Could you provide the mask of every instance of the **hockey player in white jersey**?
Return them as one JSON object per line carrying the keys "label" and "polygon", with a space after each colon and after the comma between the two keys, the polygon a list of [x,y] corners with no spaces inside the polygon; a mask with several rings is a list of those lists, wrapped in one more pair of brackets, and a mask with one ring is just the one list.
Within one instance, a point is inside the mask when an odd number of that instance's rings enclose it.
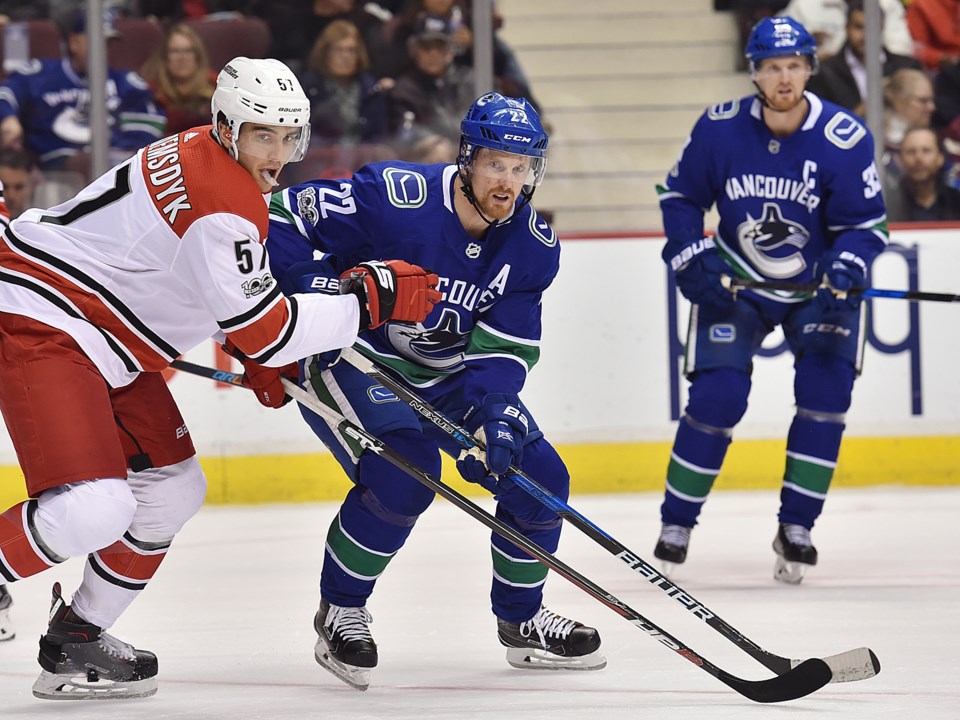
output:
{"label": "hockey player in white jersey", "polygon": [[104,633],[147,585],[179,529],[202,505],[206,483],[187,428],[159,372],[181,354],[213,336],[243,356],[248,382],[266,406],[285,402],[280,373],[295,374],[298,358],[353,344],[359,331],[389,320],[422,321],[438,298],[437,277],[405,262],[364,262],[347,272],[341,295],[299,294],[284,297],[271,275],[264,245],[268,223],[267,196],[284,164],[301,159],[309,139],[309,103],[293,73],[279,61],[235,58],[221,70],[212,100],[213,126],[198,127],[151,144],[92,183],[74,199],[47,210],[30,210],[8,227],[0,240],[0,408],[19,458],[30,499],[0,514],[0,576],[8,583],[33,575],[70,557],[88,556],[82,583],[67,606],[55,584],[49,626],[40,640],[41,673],[32,690],[41,699],[138,698],[156,693],[157,657]]}
{"label": "hockey player in white jersey", "polygon": [[[792,18],[765,18],[754,27],[745,50],[758,94],[711,107],[700,117],[659,194],[667,241],[662,254],[683,294],[692,304],[684,370],[691,381],[688,403],[679,424],[668,468],[665,498],[661,508],[662,530],[654,556],[674,566],[685,561],[691,531],[724,460],[734,429],[746,410],[753,359],[765,337],[779,325],[794,356],[796,411],[789,430],[777,530],[774,542],[776,580],[796,584],[819,557],[809,533],[821,512],[836,464],[863,345],[860,294],[844,292],[866,284],[868,267],[885,246],[887,238],[885,208],[875,162],[872,136],[857,116],[804,90],[816,66],[816,45],[811,35]],[[721,283],[722,275],[823,284],[816,296],[748,290],[735,297]],[[714,238],[704,238],[704,212],[715,204],[720,218]]]}

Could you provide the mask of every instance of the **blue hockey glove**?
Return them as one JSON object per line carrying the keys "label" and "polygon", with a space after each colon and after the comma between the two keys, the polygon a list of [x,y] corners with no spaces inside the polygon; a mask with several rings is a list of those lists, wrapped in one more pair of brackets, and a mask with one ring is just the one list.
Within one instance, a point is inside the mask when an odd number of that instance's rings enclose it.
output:
{"label": "blue hockey glove", "polygon": [[474,437],[486,445],[485,454],[477,448],[461,453],[457,463],[458,470],[467,481],[480,484],[490,489],[491,476],[504,474],[511,464],[518,466],[522,460],[523,446],[528,430],[528,421],[521,409],[518,396],[499,393],[486,394],[480,405],[471,407],[464,419],[464,427],[473,432]]}
{"label": "blue hockey glove", "polygon": [[866,263],[854,253],[848,251],[828,250],[820,259],[815,270],[815,277],[822,277],[822,281],[828,287],[822,287],[817,291],[816,300],[821,307],[828,311],[851,311],[859,309],[863,296],[859,293],[847,293],[853,288],[863,288],[866,283]]}
{"label": "blue hockey glove", "polygon": [[682,294],[692,303],[723,308],[732,306],[735,301],[734,295],[721,284],[721,275],[734,275],[732,268],[718,253],[712,240],[704,237],[701,241],[686,246],[668,262],[675,273],[675,281]]}

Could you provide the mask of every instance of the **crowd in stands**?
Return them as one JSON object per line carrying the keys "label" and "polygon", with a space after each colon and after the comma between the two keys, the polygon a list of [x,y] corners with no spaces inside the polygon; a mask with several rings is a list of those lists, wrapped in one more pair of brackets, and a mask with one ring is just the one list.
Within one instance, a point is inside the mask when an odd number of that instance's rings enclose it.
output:
{"label": "crowd in stands", "polygon": [[[881,59],[884,114],[882,136],[882,169],[884,192],[890,221],[960,220],[960,123],[960,0],[878,0],[881,17]],[[788,15],[802,23],[814,36],[818,43],[819,71],[810,81],[809,90],[864,117],[867,92],[865,12],[863,0],[715,0],[715,9],[734,11],[741,37],[745,38],[753,24],[765,16]]]}
{"label": "crowd in stands", "polygon": [[[420,162],[453,162],[457,157],[460,119],[474,98],[472,0],[383,0],[377,3],[358,0],[106,0],[103,20],[108,62],[107,112],[110,129],[110,163],[115,164],[157,138],[210,122],[210,102],[219,69],[233,56],[274,57],[287,63],[297,74],[311,102],[311,148],[305,161],[289,168],[281,179],[289,183],[312,178],[346,176],[365,162],[393,157]],[[87,24],[82,0],[0,0],[0,44],[3,63],[0,80],[0,149],[15,150],[31,164],[30,177],[39,184],[33,194],[50,204],[71,196],[90,180],[90,95],[86,80]],[[503,20],[495,15],[493,41],[496,90],[536,102],[514,53],[496,34]]]}

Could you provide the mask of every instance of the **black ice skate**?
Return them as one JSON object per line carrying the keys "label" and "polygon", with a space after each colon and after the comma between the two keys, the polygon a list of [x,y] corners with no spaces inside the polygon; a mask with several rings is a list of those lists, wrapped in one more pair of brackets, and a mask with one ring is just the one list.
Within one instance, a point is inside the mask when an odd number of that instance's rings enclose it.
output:
{"label": "black ice skate", "polygon": [[15,632],[10,619],[9,610],[12,604],[12,598],[5,585],[0,585],[0,641],[12,640],[15,636]]}
{"label": "black ice skate", "polygon": [[522,669],[546,669],[599,670],[606,666],[606,660],[599,651],[601,640],[597,630],[560,616],[542,607],[529,622],[511,623],[498,618],[498,634],[501,644],[507,647],[507,661],[511,666]]}
{"label": "black ice skate", "polygon": [[669,576],[677,566],[685,562],[691,532],[691,528],[677,525],[664,524],[653,555],[662,562],[663,575]]}
{"label": "black ice skate", "polygon": [[378,651],[369,629],[372,617],[365,607],[346,607],[329,604],[326,600],[321,600],[320,607],[315,617],[314,623],[318,638],[315,648],[315,658],[320,665],[349,685],[364,692],[370,684],[370,670],[378,664]]}
{"label": "black ice skate", "polygon": [[809,567],[817,564],[818,554],[810,539],[810,531],[801,525],[781,523],[778,528],[777,534],[773,544],[773,548],[777,555],[774,571],[774,579],[788,584],[799,584],[802,580],[806,571]]}
{"label": "black ice skate", "polygon": [[48,631],[39,640],[40,650],[38,659],[43,671],[33,686],[33,693],[37,698],[60,700],[130,699],[151,696],[157,692],[156,676],[158,665],[156,656],[149,652],[135,649],[79,618],[62,599],[60,583],[54,583]]}

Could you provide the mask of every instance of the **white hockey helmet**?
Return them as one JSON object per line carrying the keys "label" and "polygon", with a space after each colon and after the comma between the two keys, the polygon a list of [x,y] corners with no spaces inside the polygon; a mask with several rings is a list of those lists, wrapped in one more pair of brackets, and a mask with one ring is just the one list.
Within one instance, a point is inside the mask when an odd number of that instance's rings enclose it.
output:
{"label": "white hockey helmet", "polygon": [[[283,162],[295,162],[302,159],[309,144],[310,128],[310,104],[296,76],[285,64],[275,59],[252,59],[238,56],[227,63],[218,75],[216,87],[211,100],[212,119],[215,137],[230,150],[234,158],[238,157],[237,141],[243,123],[295,129],[298,133],[284,136],[290,155]],[[229,140],[219,133],[219,122],[225,122],[232,132]],[[263,148],[244,146],[243,151],[262,157]]]}

